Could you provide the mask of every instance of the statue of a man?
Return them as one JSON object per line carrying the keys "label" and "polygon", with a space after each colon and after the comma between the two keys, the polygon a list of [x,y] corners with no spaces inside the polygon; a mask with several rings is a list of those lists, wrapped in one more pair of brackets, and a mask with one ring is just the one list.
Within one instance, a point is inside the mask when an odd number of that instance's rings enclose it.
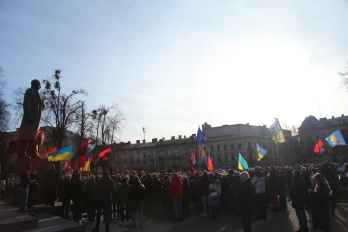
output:
{"label": "statue of a man", "polygon": [[24,96],[23,105],[23,110],[24,112],[20,129],[19,128],[17,158],[40,158],[38,151],[38,147],[35,143],[36,138],[40,127],[41,115],[44,108],[44,103],[40,96],[38,91],[41,87],[40,81],[35,79],[31,81],[31,88],[27,89]]}

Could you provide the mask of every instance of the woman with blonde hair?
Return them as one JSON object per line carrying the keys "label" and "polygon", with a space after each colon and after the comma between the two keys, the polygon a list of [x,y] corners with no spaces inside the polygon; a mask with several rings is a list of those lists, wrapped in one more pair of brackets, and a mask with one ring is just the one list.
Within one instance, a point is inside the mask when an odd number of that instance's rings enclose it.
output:
{"label": "woman with blonde hair", "polygon": [[330,192],[331,194],[330,186],[325,178],[322,174],[318,173],[314,175],[314,180],[316,184],[314,190],[310,192],[311,196],[313,197],[313,201],[314,201],[312,214],[313,230],[314,231],[318,229],[322,230],[325,232],[331,232],[330,215]]}

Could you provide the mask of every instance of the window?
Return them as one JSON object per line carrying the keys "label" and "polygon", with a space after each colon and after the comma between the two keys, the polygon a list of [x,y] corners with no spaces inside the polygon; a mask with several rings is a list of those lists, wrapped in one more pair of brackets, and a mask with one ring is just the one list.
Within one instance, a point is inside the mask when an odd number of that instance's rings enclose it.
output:
{"label": "window", "polygon": [[224,145],[224,151],[227,151],[227,145]]}
{"label": "window", "polygon": [[228,158],[226,154],[224,157],[224,161],[227,162],[228,162]]}
{"label": "window", "polygon": [[217,145],[217,151],[220,151],[220,147],[221,146]]}
{"label": "window", "polygon": [[127,160],[127,154],[125,152],[123,155],[123,160]]}
{"label": "window", "polygon": [[140,159],[140,151],[137,151],[136,156],[137,159]]}
{"label": "window", "polygon": [[143,152],[143,159],[147,159],[147,153],[145,152]]}
{"label": "window", "polygon": [[251,153],[249,153],[249,161],[253,160],[251,159],[253,158]]}
{"label": "window", "polygon": [[235,161],[235,156],[233,155],[231,155],[231,160],[234,161]]}
{"label": "window", "polygon": [[184,149],[182,149],[182,155],[186,155],[186,150]]}
{"label": "window", "polygon": [[218,157],[218,161],[220,164],[221,160],[221,157],[219,155]]}
{"label": "window", "polygon": [[238,145],[238,149],[241,150],[242,148],[242,143],[239,143]]}
{"label": "window", "polygon": [[210,151],[213,152],[214,151],[213,146],[210,146]]}
{"label": "window", "polygon": [[234,144],[231,144],[231,150],[234,150]]}
{"label": "window", "polygon": [[179,150],[177,149],[175,150],[174,151],[174,155],[175,157],[179,157]]}
{"label": "window", "polygon": [[251,149],[251,143],[248,143],[248,148]]}

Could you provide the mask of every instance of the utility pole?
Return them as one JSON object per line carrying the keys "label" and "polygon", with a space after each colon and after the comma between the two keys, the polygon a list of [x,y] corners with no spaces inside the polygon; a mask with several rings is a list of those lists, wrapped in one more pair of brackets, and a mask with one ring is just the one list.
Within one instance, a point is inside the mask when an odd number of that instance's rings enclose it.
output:
{"label": "utility pole", "polygon": [[147,128],[143,127],[144,139],[145,142],[145,137],[146,129]]}

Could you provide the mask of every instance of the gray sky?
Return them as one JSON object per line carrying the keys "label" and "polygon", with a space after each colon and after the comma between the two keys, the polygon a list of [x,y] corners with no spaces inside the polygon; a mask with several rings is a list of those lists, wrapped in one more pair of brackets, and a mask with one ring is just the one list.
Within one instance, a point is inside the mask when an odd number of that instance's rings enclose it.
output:
{"label": "gray sky", "polygon": [[0,2],[0,65],[4,70],[5,79],[8,83],[5,92],[6,99],[12,103],[14,90],[21,86],[28,87],[33,78],[41,80],[53,75],[55,69],[62,69],[62,84],[64,92],[83,87],[90,95],[84,98],[90,111],[102,104],[110,105],[116,101],[128,120],[119,137],[120,141],[143,139],[142,127],[147,127],[146,139],[195,134],[198,126],[206,121],[213,126],[227,124],[248,123],[252,125],[272,125],[276,116],[282,125],[299,125],[309,114],[320,118],[319,105],[321,110],[321,118],[348,114],[348,92],[340,86],[339,72],[344,70],[348,60],[348,0],[326,1],[278,1],[228,1],[178,0],[88,1],[76,0],[72,1],[6,0]]}

